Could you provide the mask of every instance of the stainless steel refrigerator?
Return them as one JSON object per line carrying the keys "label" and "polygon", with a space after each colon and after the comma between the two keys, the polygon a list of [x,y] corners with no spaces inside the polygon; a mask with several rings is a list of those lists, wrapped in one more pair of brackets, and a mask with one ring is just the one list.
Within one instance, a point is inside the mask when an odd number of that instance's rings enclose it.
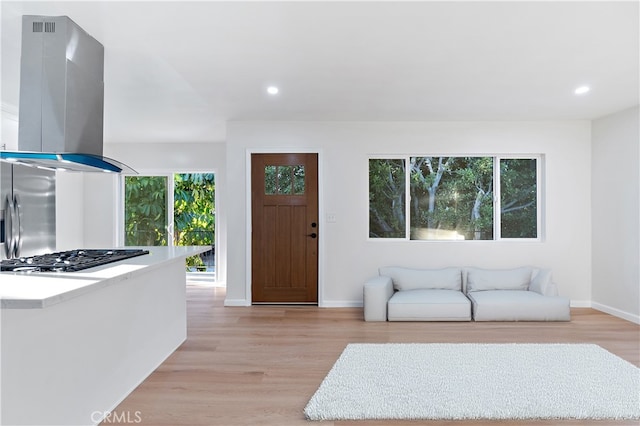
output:
{"label": "stainless steel refrigerator", "polygon": [[56,247],[55,186],[55,171],[1,162],[0,170],[0,259],[5,259],[24,256],[31,256],[55,251]]}

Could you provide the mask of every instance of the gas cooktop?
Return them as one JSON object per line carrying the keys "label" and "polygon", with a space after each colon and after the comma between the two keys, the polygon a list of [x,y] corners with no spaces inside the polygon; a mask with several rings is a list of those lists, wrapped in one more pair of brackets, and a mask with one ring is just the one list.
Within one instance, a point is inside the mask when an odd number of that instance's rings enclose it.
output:
{"label": "gas cooktop", "polygon": [[32,272],[74,272],[130,258],[148,254],[149,250],[135,249],[79,249],[77,250],[65,251],[40,255],[10,259],[0,261],[0,271],[12,271],[17,272],[21,271]]}

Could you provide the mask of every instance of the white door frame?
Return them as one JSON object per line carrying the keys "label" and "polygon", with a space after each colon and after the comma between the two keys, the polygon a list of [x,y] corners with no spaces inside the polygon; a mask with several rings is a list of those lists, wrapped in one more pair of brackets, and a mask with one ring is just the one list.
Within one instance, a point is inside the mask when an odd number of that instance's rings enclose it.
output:
{"label": "white door frame", "polygon": [[318,155],[318,238],[318,307],[324,307],[324,227],[326,223],[324,220],[323,185],[323,158],[321,149],[306,149],[287,147],[282,148],[246,148],[246,155],[245,165],[246,177],[246,212],[245,216],[246,220],[246,225],[245,234],[246,238],[245,247],[245,296],[246,306],[252,306],[252,290],[251,286],[252,274],[252,224],[251,219],[252,215],[251,190],[251,154],[258,154],[287,153],[314,153]]}

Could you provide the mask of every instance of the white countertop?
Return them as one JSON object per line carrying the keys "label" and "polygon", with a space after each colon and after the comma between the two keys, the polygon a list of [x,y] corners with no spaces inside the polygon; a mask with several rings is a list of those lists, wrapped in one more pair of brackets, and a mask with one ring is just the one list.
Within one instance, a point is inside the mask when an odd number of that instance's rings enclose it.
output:
{"label": "white countertop", "polygon": [[176,259],[184,259],[210,250],[211,246],[185,246],[183,247],[125,247],[129,248],[141,248],[149,251],[149,254],[132,258],[109,264],[75,272],[0,272],[0,307],[4,309],[23,309],[44,308],[101,288],[118,283],[143,274],[151,268],[156,268]]}

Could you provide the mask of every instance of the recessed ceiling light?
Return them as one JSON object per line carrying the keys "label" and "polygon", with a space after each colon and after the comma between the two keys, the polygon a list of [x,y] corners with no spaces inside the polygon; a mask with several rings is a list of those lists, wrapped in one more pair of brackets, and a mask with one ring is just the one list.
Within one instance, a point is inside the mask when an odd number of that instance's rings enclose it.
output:
{"label": "recessed ceiling light", "polygon": [[273,86],[270,86],[267,88],[267,92],[272,95],[278,94],[279,90],[277,87]]}
{"label": "recessed ceiling light", "polygon": [[588,86],[581,86],[577,88],[576,88],[574,92],[576,95],[580,95],[588,93],[590,91],[590,87]]}

